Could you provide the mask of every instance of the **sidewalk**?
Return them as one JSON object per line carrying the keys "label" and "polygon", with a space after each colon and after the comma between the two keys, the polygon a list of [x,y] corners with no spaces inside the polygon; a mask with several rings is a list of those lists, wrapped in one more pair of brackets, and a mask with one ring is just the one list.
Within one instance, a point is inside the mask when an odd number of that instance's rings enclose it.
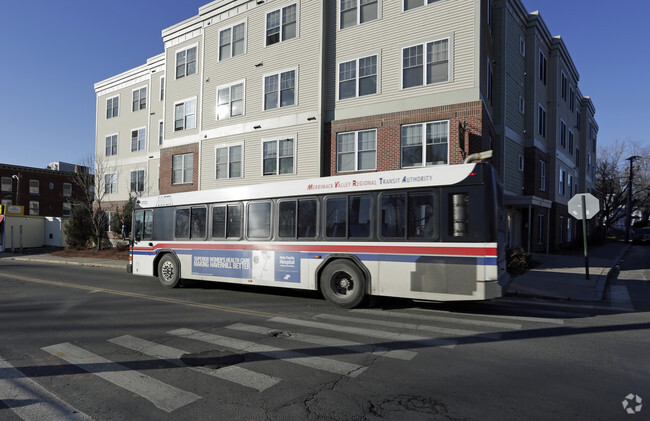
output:
{"label": "sidewalk", "polygon": [[513,278],[505,293],[529,296],[575,300],[580,301],[602,301],[608,275],[615,268],[630,245],[623,242],[610,242],[603,245],[588,249],[590,279],[586,280],[584,251],[579,250],[571,254],[532,254],[532,260],[540,264],[523,274]]}
{"label": "sidewalk", "polygon": [[8,251],[4,252],[0,252],[0,259],[4,259],[40,263],[47,263],[64,264],[80,266],[97,267],[122,270],[126,272],[126,267],[129,261],[123,260],[116,260],[96,258],[87,258],[79,257],[71,258],[55,256],[46,252],[45,253],[23,254],[14,254]]}

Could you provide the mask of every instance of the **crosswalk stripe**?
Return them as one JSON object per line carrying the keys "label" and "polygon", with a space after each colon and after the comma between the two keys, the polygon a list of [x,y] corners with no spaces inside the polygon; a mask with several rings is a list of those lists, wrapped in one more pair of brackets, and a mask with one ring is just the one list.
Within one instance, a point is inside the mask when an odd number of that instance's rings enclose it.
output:
{"label": "crosswalk stripe", "polygon": [[137,394],[164,411],[170,412],[202,398],[196,394],[173,387],[146,375],[106,359],[69,343],[64,343],[41,348],[45,351],[53,355],[79,367],[122,388]]}
{"label": "crosswalk stripe", "polygon": [[[291,336],[286,336],[278,335],[279,338],[309,343],[321,346],[342,348],[359,353],[371,353],[378,356],[410,361],[417,353],[412,351],[404,350],[392,350],[382,347],[339,339],[301,333],[292,333]],[[270,336],[277,332],[277,329],[270,329],[263,327],[238,323],[225,327],[229,329],[254,333]]]}
{"label": "crosswalk stripe", "polygon": [[[373,315],[391,318],[393,317],[398,318],[417,320],[438,322],[470,325],[503,329],[522,330],[522,324],[501,322],[486,320],[481,320],[462,318],[456,313],[448,313],[449,317],[437,316],[430,314],[415,314],[381,310],[362,309],[360,310],[352,310],[352,312],[363,314]],[[434,309],[429,312],[439,312]]]}
{"label": "crosswalk stripe", "polygon": [[261,392],[279,383],[280,379],[260,373],[238,366],[228,366],[217,369],[213,369],[205,367],[194,367],[186,364],[180,358],[188,352],[179,349],[159,344],[153,342],[128,335],[107,340],[110,342],[133,350],[149,356],[165,360],[176,365],[188,368],[195,371],[248,387],[253,388]]}
{"label": "crosswalk stripe", "polygon": [[363,323],[391,327],[401,329],[405,329],[425,331],[451,335],[470,337],[480,337],[493,340],[497,340],[502,336],[498,333],[485,333],[460,329],[453,329],[434,326],[397,322],[393,322],[385,320],[372,319],[342,316],[330,314],[320,314],[313,317],[318,319],[322,319],[358,323]]}
{"label": "crosswalk stripe", "polygon": [[259,344],[252,342],[198,331],[189,329],[179,329],[168,332],[173,335],[192,339],[241,351],[259,354],[276,359],[281,359],[288,362],[351,377],[356,377],[368,368],[361,366],[345,362],[319,357],[311,356],[293,351]]}
{"label": "crosswalk stripe", "polygon": [[273,317],[267,321],[315,328],[358,335],[386,340],[393,342],[411,342],[430,347],[434,347],[453,348],[457,344],[457,340],[431,338],[403,333],[399,333],[342,325],[336,325],[319,322],[295,319],[283,317]]}
{"label": "crosswalk stripe", "polygon": [[0,357],[0,402],[2,402],[19,417],[24,420],[40,420],[44,419],[57,421],[61,420],[82,421],[93,420],[90,416],[76,409],[25,375],[6,361]]}

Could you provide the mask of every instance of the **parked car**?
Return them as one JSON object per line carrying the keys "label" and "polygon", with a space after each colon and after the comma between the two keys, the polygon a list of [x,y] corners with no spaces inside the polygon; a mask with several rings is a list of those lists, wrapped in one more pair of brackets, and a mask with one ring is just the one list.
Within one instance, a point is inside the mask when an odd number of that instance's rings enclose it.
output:
{"label": "parked car", "polygon": [[650,241],[650,227],[646,227],[635,230],[634,233],[633,239],[634,243],[649,243]]}

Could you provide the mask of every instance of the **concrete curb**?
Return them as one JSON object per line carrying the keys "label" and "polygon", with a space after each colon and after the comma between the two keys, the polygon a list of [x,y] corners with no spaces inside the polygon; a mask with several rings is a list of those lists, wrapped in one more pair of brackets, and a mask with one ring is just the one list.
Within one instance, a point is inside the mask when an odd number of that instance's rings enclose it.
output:
{"label": "concrete curb", "polygon": [[21,257],[11,257],[5,258],[9,260],[33,262],[38,263],[45,263],[64,264],[78,266],[93,267],[97,267],[115,269],[122,269],[126,270],[127,263],[126,261],[122,264],[120,261],[119,263],[112,261],[105,262],[91,261],[68,260],[64,259],[52,259],[33,257]]}

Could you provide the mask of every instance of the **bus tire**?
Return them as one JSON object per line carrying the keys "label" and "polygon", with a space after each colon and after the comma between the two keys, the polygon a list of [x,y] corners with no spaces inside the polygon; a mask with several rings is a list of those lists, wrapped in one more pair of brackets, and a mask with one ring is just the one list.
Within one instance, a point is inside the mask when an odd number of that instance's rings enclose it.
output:
{"label": "bus tire", "polygon": [[366,296],[366,283],[364,274],[357,265],[347,260],[337,260],[328,264],[321,273],[320,278],[320,288],[321,292],[326,299],[332,303],[344,308],[352,308],[356,307],[362,303]]}
{"label": "bus tire", "polygon": [[169,288],[174,288],[180,286],[180,264],[176,258],[171,254],[167,253],[159,260],[158,265],[158,277],[160,282],[162,286]]}

